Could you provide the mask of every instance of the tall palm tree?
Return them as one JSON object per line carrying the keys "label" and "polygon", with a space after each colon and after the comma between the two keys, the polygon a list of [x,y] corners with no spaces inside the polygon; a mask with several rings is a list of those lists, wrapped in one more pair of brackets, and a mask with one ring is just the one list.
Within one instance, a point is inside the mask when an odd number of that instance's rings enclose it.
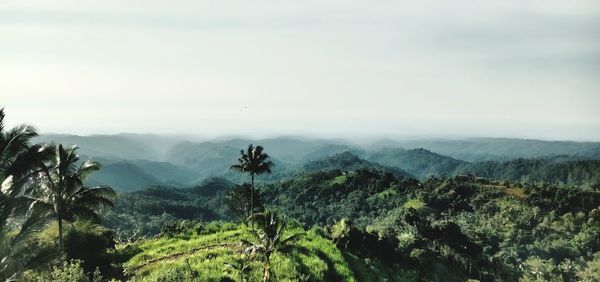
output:
{"label": "tall palm tree", "polygon": [[22,225],[16,236],[8,236],[10,218],[15,216],[18,213],[20,205],[24,203],[23,192],[24,185],[29,181],[31,176],[38,172],[43,165],[49,158],[52,152],[48,146],[42,145],[31,145],[31,139],[38,135],[33,127],[26,125],[21,125],[5,131],[4,124],[4,120],[5,116],[4,109],[0,107],[0,280],[4,280],[17,271],[19,266],[22,264],[17,257],[16,253],[17,245],[27,232],[28,227],[32,226],[31,221],[27,224]]}
{"label": "tall palm tree", "polygon": [[263,264],[263,282],[269,282],[271,278],[270,267],[271,269],[270,258],[274,252],[284,252],[289,251],[296,241],[299,240],[303,233],[296,233],[284,239],[283,236],[286,230],[287,222],[285,218],[269,210],[266,210],[258,217],[259,221],[259,232],[252,230],[253,234],[257,240],[257,242],[251,242],[246,240],[242,240],[242,244],[246,246],[245,252],[251,255],[257,255],[261,256]]}
{"label": "tall palm tree", "polygon": [[83,162],[78,166],[79,158],[76,153],[77,146],[65,150],[61,144],[56,149],[54,161],[38,176],[42,179],[41,184],[33,187],[28,191],[28,195],[32,201],[30,208],[30,214],[44,214],[50,216],[58,221],[59,242],[59,248],[62,254],[64,248],[63,241],[63,220],[71,221],[77,218],[89,219],[99,223],[100,219],[97,213],[97,209],[104,207],[112,207],[116,194],[113,189],[104,186],[90,187],[85,186],[84,182],[90,173],[97,171],[101,167],[99,163],[87,160]]}
{"label": "tall palm tree", "polygon": [[247,151],[241,150],[241,156],[238,160],[238,163],[231,166],[231,169],[251,174],[251,178],[250,209],[252,230],[254,227],[254,222],[253,218],[254,214],[254,182],[255,176],[265,173],[271,173],[271,167],[275,165],[270,161],[268,161],[269,155],[263,152],[264,148],[262,146],[258,146],[254,147],[251,143],[246,150]]}
{"label": "tall palm tree", "polygon": [[27,125],[21,125],[6,131],[4,129],[4,120],[5,116],[4,109],[0,107],[0,204],[0,235],[4,232],[9,218],[14,212],[21,197],[23,185],[37,172],[44,166],[45,161],[49,160],[52,152],[49,146],[40,144],[32,145],[30,143],[32,138],[37,136],[35,129]]}

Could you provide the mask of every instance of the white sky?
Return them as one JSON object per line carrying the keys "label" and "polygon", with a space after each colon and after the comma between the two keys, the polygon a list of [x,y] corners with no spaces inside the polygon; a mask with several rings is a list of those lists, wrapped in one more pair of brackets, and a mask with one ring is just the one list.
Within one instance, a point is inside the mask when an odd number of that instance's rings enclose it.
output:
{"label": "white sky", "polygon": [[600,140],[600,1],[509,0],[505,1],[363,1],[293,0],[132,1],[56,1],[0,0],[0,106],[5,106],[9,125],[28,122],[43,131],[81,134],[126,132],[179,133],[206,135],[237,134],[265,135],[280,134],[309,134],[326,136],[483,136],[586,140]]}

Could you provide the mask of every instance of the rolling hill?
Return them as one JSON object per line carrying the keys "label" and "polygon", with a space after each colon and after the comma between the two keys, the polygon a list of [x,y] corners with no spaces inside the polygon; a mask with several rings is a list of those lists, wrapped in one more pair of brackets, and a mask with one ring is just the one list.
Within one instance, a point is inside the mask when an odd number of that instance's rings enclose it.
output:
{"label": "rolling hill", "polygon": [[413,176],[401,168],[395,167],[389,167],[362,159],[350,152],[345,152],[337,154],[325,158],[305,163],[301,168],[296,171],[296,174],[307,173],[305,172],[329,171],[335,170],[348,171],[363,169],[377,170],[391,173],[396,176],[411,177]]}
{"label": "rolling hill", "polygon": [[374,141],[366,147],[376,150],[388,147],[399,147],[409,149],[422,148],[458,159],[472,162],[485,161],[505,161],[520,158],[535,158],[560,155],[568,155],[586,158],[587,159],[600,159],[600,142],[551,141],[524,139],[500,138],[465,138],[461,139],[427,139],[395,140],[387,139]]}
{"label": "rolling hill", "polygon": [[375,152],[368,155],[367,159],[373,162],[392,167],[402,168],[414,176],[421,178],[425,178],[431,176],[450,175],[454,174],[456,170],[459,166],[467,164],[467,162],[455,159],[450,157],[435,153],[425,149],[412,149],[408,150],[400,148],[387,148]]}

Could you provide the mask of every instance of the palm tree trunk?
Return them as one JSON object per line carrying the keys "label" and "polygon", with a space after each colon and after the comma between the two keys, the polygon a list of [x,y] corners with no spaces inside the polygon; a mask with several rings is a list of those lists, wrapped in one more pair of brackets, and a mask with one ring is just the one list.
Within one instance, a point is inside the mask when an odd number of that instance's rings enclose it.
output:
{"label": "palm tree trunk", "polygon": [[267,257],[265,258],[264,267],[263,278],[263,282],[269,282],[270,280],[270,261],[269,257]]}
{"label": "palm tree trunk", "polygon": [[63,229],[62,218],[60,217],[58,217],[58,224],[59,242],[59,250],[62,257],[64,249],[63,242]]}
{"label": "palm tree trunk", "polygon": [[251,203],[250,207],[251,221],[251,227],[253,231],[254,229],[254,215],[253,217],[254,211],[254,203],[253,199],[254,191],[254,173],[251,173]]}

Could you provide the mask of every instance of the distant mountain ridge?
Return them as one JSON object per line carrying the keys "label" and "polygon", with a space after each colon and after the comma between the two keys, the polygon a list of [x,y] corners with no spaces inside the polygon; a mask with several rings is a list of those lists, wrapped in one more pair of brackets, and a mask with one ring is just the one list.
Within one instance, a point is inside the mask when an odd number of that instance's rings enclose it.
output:
{"label": "distant mountain ridge", "polygon": [[368,147],[373,150],[377,150],[387,147],[399,147],[409,149],[422,148],[458,159],[472,162],[481,161],[503,161],[520,158],[535,158],[560,155],[568,155],[587,158],[585,159],[600,159],[600,142],[553,141],[526,139],[502,138],[466,138],[464,139],[425,139],[403,140],[379,140],[371,143]]}
{"label": "distant mountain ridge", "polygon": [[351,171],[362,169],[370,169],[377,170],[394,174],[397,177],[415,177],[403,169],[398,167],[388,167],[377,163],[362,159],[348,151],[347,151],[342,153],[336,154],[319,160],[311,161],[303,165],[299,171],[302,172],[309,172],[330,171],[334,170]]}
{"label": "distant mountain ridge", "polygon": [[105,168],[89,178],[89,183],[109,185],[121,191],[131,191],[153,185],[181,187],[190,187],[212,177],[218,176],[237,183],[248,180],[245,175],[229,170],[230,165],[237,161],[241,150],[245,149],[249,144],[262,145],[276,166],[273,173],[262,175],[256,179],[260,182],[272,182],[291,177],[305,171],[328,170],[332,169],[349,170],[365,167],[392,172],[397,175],[409,175],[422,179],[431,176],[470,174],[497,179],[559,183],[566,185],[593,185],[596,181],[596,163],[592,161],[600,158],[600,143],[588,142],[548,141],[511,139],[475,138],[460,140],[422,140],[404,141],[384,140],[362,147],[343,140],[312,139],[290,137],[261,139],[257,140],[242,138],[202,141],[187,141],[181,137],[135,134],[78,136],[74,135],[41,135],[35,142],[54,142],[68,145],[77,144],[84,159],[92,159],[101,162]]}
{"label": "distant mountain ridge", "polygon": [[425,149],[420,148],[407,150],[402,148],[386,148],[367,155],[368,160],[388,166],[401,168],[405,170],[409,173],[418,177],[423,178],[436,175],[448,175],[453,174],[459,166],[467,164],[467,162],[443,155],[435,153]]}

